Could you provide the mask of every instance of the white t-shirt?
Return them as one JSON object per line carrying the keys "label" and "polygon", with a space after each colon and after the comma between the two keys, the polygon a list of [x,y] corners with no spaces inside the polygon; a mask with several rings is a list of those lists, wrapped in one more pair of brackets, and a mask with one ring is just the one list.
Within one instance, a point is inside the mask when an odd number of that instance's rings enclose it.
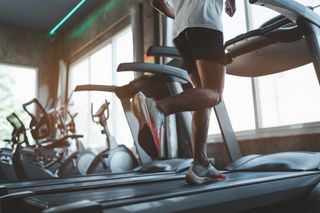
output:
{"label": "white t-shirt", "polygon": [[174,37],[177,37],[181,32],[187,28],[194,27],[200,27],[212,29],[217,30],[223,32],[222,20],[221,19],[223,7],[223,0],[166,0],[174,9],[175,13],[175,22],[174,20],[175,26]]}

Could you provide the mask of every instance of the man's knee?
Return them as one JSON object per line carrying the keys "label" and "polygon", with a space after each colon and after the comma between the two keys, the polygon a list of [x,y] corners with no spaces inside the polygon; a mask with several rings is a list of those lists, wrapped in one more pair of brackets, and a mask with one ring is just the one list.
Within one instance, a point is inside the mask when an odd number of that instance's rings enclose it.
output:
{"label": "man's knee", "polygon": [[217,91],[212,90],[210,91],[209,100],[209,107],[213,107],[219,104],[222,100],[222,94],[221,92],[217,92]]}

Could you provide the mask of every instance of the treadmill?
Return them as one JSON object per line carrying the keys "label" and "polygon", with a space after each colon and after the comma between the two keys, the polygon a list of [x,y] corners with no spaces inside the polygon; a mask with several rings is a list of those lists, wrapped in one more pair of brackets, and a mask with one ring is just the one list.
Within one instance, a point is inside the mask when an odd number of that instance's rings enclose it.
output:
{"label": "treadmill", "polygon": [[[129,184],[125,186],[103,187],[83,191],[77,190],[70,192],[41,195],[34,195],[31,191],[7,196],[1,198],[1,207],[3,212],[126,212],[139,211],[148,212],[152,211],[159,212],[175,212],[196,211],[239,212],[244,211],[259,212],[274,207],[281,208],[285,206],[294,212],[306,212],[306,198],[309,194],[310,207],[313,212],[319,211],[315,198],[319,198],[319,187],[315,187],[320,180],[319,163],[319,153],[281,153],[263,156],[256,155],[243,157],[229,166],[230,173],[226,173],[228,180],[213,184],[195,185],[186,185],[182,176],[174,180],[160,180],[156,182]],[[295,13],[299,21],[297,27],[306,26],[309,32],[302,37],[308,45],[308,51],[315,66],[315,70],[319,74],[319,43],[319,24],[313,23],[320,18],[308,8],[293,1],[278,0],[280,1],[254,1],[250,3],[259,3],[282,11],[284,15]],[[229,45],[237,47],[236,43],[243,41],[240,39]],[[257,49],[251,48],[248,53],[264,48],[258,47]],[[266,34],[259,36],[264,39]],[[233,57],[234,60],[242,55]],[[267,32],[271,34],[275,29]],[[274,39],[274,43],[279,42]],[[245,45],[243,49],[248,49]]]}
{"label": "treadmill", "polygon": [[[144,182],[157,181],[164,179],[169,180],[184,177],[183,173],[190,164],[191,160],[178,159],[151,161],[141,148],[138,148],[140,159],[143,164],[137,171],[118,174],[110,174],[92,175],[84,177],[75,177],[59,179],[31,180],[24,182],[18,182],[2,183],[0,187],[0,195],[10,194],[25,191],[31,191],[35,194],[44,194],[68,192],[76,190],[84,190],[92,188],[98,188],[101,186],[109,186],[125,185]],[[122,64],[118,70],[135,69],[139,69],[140,72],[153,72],[154,75],[137,79],[122,87],[108,86],[87,85],[79,86],[76,90],[81,91],[94,90],[112,92],[116,93],[121,100],[128,122],[133,123],[130,127],[135,140],[137,141],[138,128],[134,117],[130,109],[130,99],[137,91],[146,90],[145,92],[152,94],[151,87],[156,91],[167,91],[173,93],[179,93],[182,89],[181,84],[190,83],[186,72],[180,69],[171,67],[165,67],[158,65],[136,63],[134,64]],[[185,141],[181,140],[180,147],[192,147],[187,144],[190,140],[191,127],[189,126],[191,117],[185,112],[181,116],[184,121],[184,132]],[[182,150],[182,153],[179,153],[179,156],[189,157],[189,150]],[[170,88],[166,88],[168,83]],[[138,141],[136,144],[139,145]],[[164,55],[166,54],[164,50]]]}
{"label": "treadmill", "polygon": [[[181,84],[187,85],[191,85],[189,78],[186,72],[177,68],[152,64],[133,63],[119,65],[119,71],[134,70],[138,72],[146,72],[153,73],[153,75],[139,78],[122,87],[95,85],[84,85],[76,87],[76,91],[95,91],[112,92],[117,94],[121,101],[131,131],[135,142],[142,166],[132,172],[116,174],[109,174],[89,175],[82,177],[75,177],[54,179],[30,180],[23,182],[10,182],[0,184],[0,196],[25,191],[31,191],[35,194],[46,194],[73,191],[75,188],[84,190],[91,188],[98,188],[101,186],[114,186],[124,184],[131,184],[150,181],[157,181],[161,179],[174,179],[183,177],[183,173],[189,166],[191,162],[190,146],[191,126],[191,112],[179,112],[183,130],[178,132],[183,136],[179,140],[179,157],[187,159],[163,159],[150,161],[148,154],[143,150],[139,144],[138,135],[138,125],[130,107],[130,100],[137,91],[143,91],[147,94],[152,95],[164,96],[168,93],[174,94],[179,93],[183,90]],[[232,128],[224,105],[220,104],[220,106],[215,109],[221,125],[221,131],[226,142],[230,158],[233,161],[241,157],[240,151],[238,146],[232,147],[233,143],[237,145],[235,135],[227,132]],[[167,57],[167,48],[160,48],[160,55]],[[162,91],[161,93],[156,91]]]}
{"label": "treadmill", "polygon": [[[132,172],[108,174],[100,174],[66,178],[56,179],[31,180],[23,182],[16,182],[0,183],[0,196],[10,193],[21,191],[30,190],[41,193],[45,192],[50,193],[51,188],[54,192],[68,190],[68,186],[73,187],[77,184],[87,187],[94,185],[96,187],[102,184],[110,184],[115,185],[116,180],[123,178],[127,179],[127,185],[128,183],[128,179],[138,181],[146,181],[152,179],[158,180],[159,177],[166,178],[170,178],[170,176],[183,172],[188,168],[191,162],[187,153],[180,153],[185,156],[185,158],[177,159],[162,159],[151,161],[149,157],[141,147],[138,148],[140,160],[143,164],[134,171]],[[117,93],[121,99],[126,116],[129,122],[131,122],[130,128],[136,141],[138,140],[138,129],[136,120],[130,109],[130,98],[138,91],[148,90],[151,94],[150,87],[152,87],[156,91],[158,90],[168,92],[167,84],[176,82],[183,83],[189,83],[189,78],[187,73],[180,69],[171,67],[167,67],[166,69],[159,65],[147,65],[141,64],[141,72],[148,71],[155,72],[161,68],[161,73],[137,79],[122,87],[110,86],[85,85],[77,87],[77,91],[84,90],[95,90],[113,92]],[[139,142],[135,143],[139,146]],[[125,181],[118,181],[122,183]]]}

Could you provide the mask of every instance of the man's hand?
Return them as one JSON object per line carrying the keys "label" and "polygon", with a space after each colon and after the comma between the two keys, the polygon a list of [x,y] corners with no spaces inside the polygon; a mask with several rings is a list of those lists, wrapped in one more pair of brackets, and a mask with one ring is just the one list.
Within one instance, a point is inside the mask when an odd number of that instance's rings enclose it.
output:
{"label": "man's hand", "polygon": [[150,0],[151,6],[153,7],[165,15],[173,19],[175,19],[175,15],[174,10],[167,2],[166,0]]}
{"label": "man's hand", "polygon": [[225,5],[225,11],[230,17],[234,17],[233,16],[236,11],[236,5],[235,0],[226,0]]}

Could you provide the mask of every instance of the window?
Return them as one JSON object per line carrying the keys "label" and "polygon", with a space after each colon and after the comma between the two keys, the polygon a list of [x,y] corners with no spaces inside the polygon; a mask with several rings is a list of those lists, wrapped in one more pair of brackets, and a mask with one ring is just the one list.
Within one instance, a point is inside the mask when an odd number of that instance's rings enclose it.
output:
{"label": "window", "polygon": [[[0,129],[0,140],[9,139],[11,138],[12,126],[7,122],[6,117],[14,112],[18,115],[25,125],[28,126],[30,119],[28,115],[23,111],[22,104],[29,101],[37,96],[37,87],[38,89],[37,80],[37,69],[33,68],[14,65],[0,64],[0,91],[1,89],[0,98],[1,105],[0,108],[0,118],[1,122]],[[0,146],[6,145],[3,142]]]}
{"label": "window", "polygon": [[[255,83],[255,89],[257,93],[258,111],[259,128],[264,128],[295,124],[313,122],[320,120],[320,116],[316,109],[320,107],[320,101],[318,101],[318,97],[320,97],[320,89],[312,63],[289,71],[268,76],[256,78]],[[279,14],[269,9],[258,6],[252,5],[252,22],[254,27],[258,27],[262,23]],[[316,6],[317,0],[299,0],[300,3],[312,6]]]}
{"label": "window", "polygon": [[[131,81],[134,77],[134,73],[116,73],[116,69],[119,63],[133,61],[133,48],[132,31],[130,27],[129,27],[104,44],[102,48],[90,54],[76,63],[72,65],[69,74],[69,91],[72,91],[77,85],[84,84],[113,85],[121,86]],[[110,102],[110,118],[108,121],[108,125],[110,132],[116,139],[119,144],[124,144],[129,147],[133,147],[133,142],[130,131],[119,100],[114,94],[101,92],[79,92],[72,95],[72,105],[70,109],[75,113],[79,113],[76,119],[77,130],[79,134],[83,134],[85,136],[82,140],[87,147],[104,148],[106,143],[105,135],[101,135],[101,127],[93,123],[91,119],[91,103],[93,103],[93,111],[95,112],[104,102],[106,100]]]}
{"label": "window", "polygon": [[261,115],[261,128],[304,123],[320,121],[319,107],[320,109],[320,87],[312,64],[308,64],[308,65],[300,67],[290,71],[262,77],[257,79],[257,89],[259,92],[259,103]]}

